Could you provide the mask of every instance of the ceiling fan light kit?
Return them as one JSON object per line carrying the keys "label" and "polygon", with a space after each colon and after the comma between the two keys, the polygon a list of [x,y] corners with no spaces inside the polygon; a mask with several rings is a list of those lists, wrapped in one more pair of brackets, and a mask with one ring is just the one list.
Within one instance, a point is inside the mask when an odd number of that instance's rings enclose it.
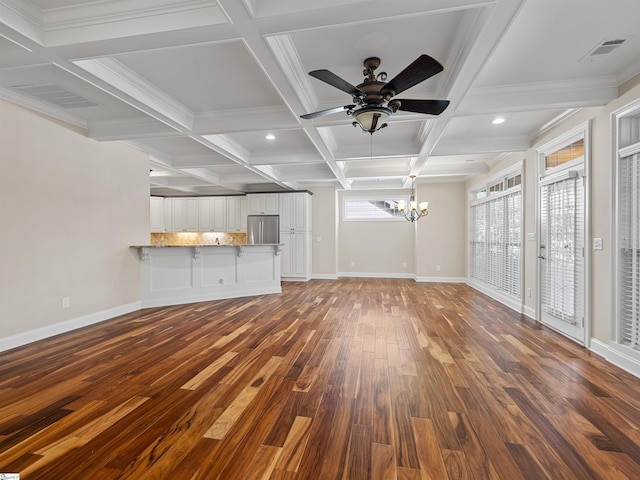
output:
{"label": "ceiling fan light kit", "polygon": [[438,61],[427,55],[423,54],[390,81],[386,82],[387,72],[374,73],[380,64],[380,58],[371,56],[363,61],[364,68],[363,73],[365,79],[361,84],[354,86],[328,70],[314,70],[308,74],[351,95],[353,104],[342,106],[302,115],[302,119],[313,119],[318,117],[346,111],[347,115],[352,115],[355,119],[354,126],[359,126],[363,132],[372,134],[389,125],[385,122],[398,110],[434,115],[440,115],[447,107],[450,101],[444,100],[391,99],[396,95],[408,89],[442,71],[443,67]]}

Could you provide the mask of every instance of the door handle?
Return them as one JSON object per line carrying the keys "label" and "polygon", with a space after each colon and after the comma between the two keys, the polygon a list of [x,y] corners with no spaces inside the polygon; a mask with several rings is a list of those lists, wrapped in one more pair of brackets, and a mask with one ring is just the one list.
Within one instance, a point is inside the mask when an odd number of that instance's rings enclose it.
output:
{"label": "door handle", "polygon": [[540,255],[536,258],[541,259],[545,259],[547,258],[541,255]]}

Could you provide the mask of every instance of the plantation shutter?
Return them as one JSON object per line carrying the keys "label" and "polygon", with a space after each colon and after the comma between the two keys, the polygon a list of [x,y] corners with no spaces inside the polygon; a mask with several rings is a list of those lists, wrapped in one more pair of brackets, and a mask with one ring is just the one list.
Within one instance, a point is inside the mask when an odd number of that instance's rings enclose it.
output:
{"label": "plantation shutter", "polygon": [[640,349],[640,155],[639,153],[620,158],[619,169],[619,184],[620,266],[621,273],[620,286],[621,295],[620,302],[622,328],[622,343],[628,345],[633,348]]}

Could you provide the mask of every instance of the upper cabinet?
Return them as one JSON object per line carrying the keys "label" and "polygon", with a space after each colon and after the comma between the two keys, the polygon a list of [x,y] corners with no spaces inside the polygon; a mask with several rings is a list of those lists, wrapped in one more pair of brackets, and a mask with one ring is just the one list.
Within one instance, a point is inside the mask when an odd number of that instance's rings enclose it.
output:
{"label": "upper cabinet", "polygon": [[227,197],[227,232],[246,232],[247,226],[247,198],[244,196],[238,196],[234,197]]}
{"label": "upper cabinet", "polygon": [[164,199],[170,203],[171,221],[171,227],[167,230],[177,232],[195,232],[199,231],[199,198],[195,197],[191,197],[181,198],[176,198]]}
{"label": "upper cabinet", "polygon": [[279,198],[280,212],[280,231],[303,232],[311,231],[311,198],[310,194],[303,192],[297,192],[295,193],[288,193],[280,194]]}
{"label": "upper cabinet", "polygon": [[251,215],[256,214],[260,215],[263,214],[270,214],[279,215],[279,195],[277,194],[249,194],[246,196],[247,200],[247,214]]}
{"label": "upper cabinet", "polygon": [[199,231],[210,231],[223,232],[227,231],[227,197],[199,197]]}
{"label": "upper cabinet", "polygon": [[152,196],[150,199],[150,232],[165,232],[164,211],[164,198]]}

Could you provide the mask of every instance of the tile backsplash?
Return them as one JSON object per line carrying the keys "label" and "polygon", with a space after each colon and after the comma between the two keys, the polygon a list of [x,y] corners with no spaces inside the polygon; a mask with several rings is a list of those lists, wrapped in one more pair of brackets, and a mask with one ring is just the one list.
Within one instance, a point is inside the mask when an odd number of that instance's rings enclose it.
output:
{"label": "tile backsplash", "polygon": [[246,244],[246,233],[199,232],[167,232],[165,233],[151,233],[151,241],[150,245],[155,246],[195,245],[215,245],[217,238],[220,245],[242,245]]}

